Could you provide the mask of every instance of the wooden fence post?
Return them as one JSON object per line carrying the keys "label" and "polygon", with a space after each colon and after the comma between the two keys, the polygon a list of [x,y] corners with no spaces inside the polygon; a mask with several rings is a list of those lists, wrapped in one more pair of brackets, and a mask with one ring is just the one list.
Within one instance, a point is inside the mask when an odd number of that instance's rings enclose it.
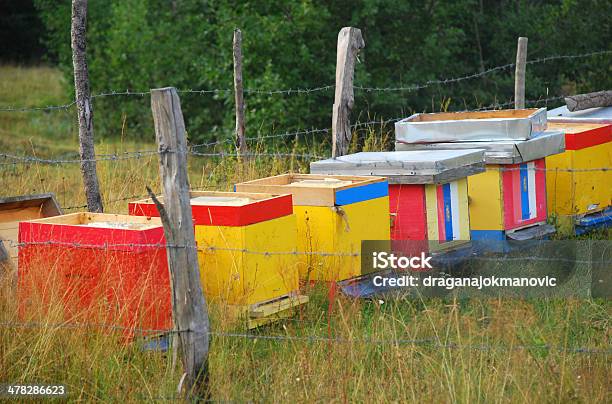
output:
{"label": "wooden fence post", "polygon": [[235,111],[236,117],[236,142],[237,152],[240,156],[247,154],[247,146],[245,138],[245,110],[243,90],[242,71],[242,35],[240,29],[235,29],[233,37],[233,50],[234,72]]}
{"label": "wooden fence post", "polygon": [[87,0],[72,0],[71,41],[75,88],[76,103],[78,116],[80,153],[81,162],[80,166],[84,184],[88,210],[92,212],[103,212],[103,208],[96,168],[94,144],[93,117],[93,112],[90,93],[86,52]]}
{"label": "wooden fence post", "polygon": [[151,105],[160,159],[160,174],[164,198],[164,205],[158,205],[167,244],[167,254],[170,276],[174,327],[178,332],[179,347],[186,376],[185,380],[187,391],[206,394],[208,370],[209,330],[209,321],[206,301],[201,287],[191,208],[187,167],[187,145],[184,122],[179,99],[176,88],[151,89]]}
{"label": "wooden fence post", "polygon": [[526,65],[528,37],[518,37],[515,72],[515,109],[525,109],[525,83]]}
{"label": "wooden fence post", "polygon": [[352,27],[344,27],[339,32],[337,44],[337,57],[336,74],[335,97],[332,115],[332,157],[336,157],[347,154],[349,148],[352,134],[350,124],[350,113],[354,104],[354,94],[353,83],[355,63],[359,51],[365,47],[365,43],[360,30]]}

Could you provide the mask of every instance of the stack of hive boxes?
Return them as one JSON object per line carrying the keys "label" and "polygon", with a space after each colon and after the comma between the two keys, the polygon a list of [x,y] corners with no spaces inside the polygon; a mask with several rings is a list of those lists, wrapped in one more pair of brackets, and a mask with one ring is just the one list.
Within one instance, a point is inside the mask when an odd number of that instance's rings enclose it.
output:
{"label": "stack of hive boxes", "polygon": [[363,152],[310,163],[311,173],[320,174],[371,175],[386,177],[389,183],[389,196],[391,219],[391,240],[428,240],[430,250],[449,249],[470,240],[469,225],[467,176],[484,172],[484,152],[480,150],[435,150],[430,151],[376,152]]}
{"label": "stack of hive boxes", "polygon": [[285,174],[236,184],[236,192],[259,192],[275,194],[292,194],[294,209],[297,219],[297,231],[298,261],[301,279],[308,281],[340,281],[362,275],[361,270],[361,243],[365,240],[388,240],[390,230],[388,185],[387,181],[380,177],[331,176],[300,174]]}
{"label": "stack of hive boxes", "polygon": [[563,132],[546,131],[547,125],[545,109],[528,109],[479,112],[424,114],[417,114],[396,123],[396,150],[418,150],[485,149],[486,172],[468,178],[468,187],[471,234],[473,240],[504,240],[508,238],[519,240],[545,236],[555,229],[547,225],[546,196],[546,168],[545,157],[563,152],[565,146]]}
{"label": "stack of hive boxes", "polygon": [[[208,299],[226,301],[236,313],[246,317],[249,329],[291,315],[296,307],[307,302],[308,298],[299,294],[298,267],[295,254],[297,243],[296,218],[293,212],[291,195],[274,195],[258,193],[191,192],[191,203],[203,290]],[[159,216],[159,212],[151,199],[129,203],[130,215],[147,216]]]}

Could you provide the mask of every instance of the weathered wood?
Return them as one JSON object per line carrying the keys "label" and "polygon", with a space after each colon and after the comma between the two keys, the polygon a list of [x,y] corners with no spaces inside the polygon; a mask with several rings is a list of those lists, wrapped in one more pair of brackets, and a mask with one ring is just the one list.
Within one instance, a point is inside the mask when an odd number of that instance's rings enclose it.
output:
{"label": "weathered wood", "polygon": [[517,45],[516,64],[515,71],[515,109],[525,109],[525,83],[526,63],[528,39],[527,37],[519,37]]}
{"label": "weathered wood", "polygon": [[591,108],[612,106],[612,91],[608,90],[609,91],[602,91],[596,92],[565,97],[565,101],[568,109],[570,112],[583,110]]}
{"label": "weathered wood", "polygon": [[235,29],[233,39],[234,80],[235,103],[236,125],[236,142],[237,152],[239,155],[243,155],[247,153],[247,146],[245,138],[245,110],[243,90],[242,65],[242,35],[240,29]]}
{"label": "weathered wood", "polygon": [[360,30],[352,27],[345,27],[339,32],[337,46],[337,56],[335,98],[332,115],[332,157],[344,155],[348,152],[352,135],[350,125],[350,113],[354,105],[354,96],[353,83],[355,63],[359,51],[365,47],[365,43]]}
{"label": "weathered wood", "polygon": [[177,332],[184,369],[186,374],[185,384],[187,391],[196,393],[199,397],[207,393],[209,334],[209,321],[206,301],[201,286],[190,200],[187,166],[187,145],[184,122],[178,95],[175,88],[164,88],[151,90],[151,104],[157,141],[160,154],[160,174],[164,196],[164,204],[157,203],[164,228],[165,237],[168,244],[167,251],[170,275],[174,326]]}
{"label": "weathered wood", "polygon": [[72,0],[71,36],[72,56],[74,71],[75,93],[78,118],[79,132],[80,156],[81,162],[80,166],[86,195],[88,210],[92,212],[103,212],[103,208],[96,168],[94,144],[93,111],[90,94],[86,53],[87,0]]}

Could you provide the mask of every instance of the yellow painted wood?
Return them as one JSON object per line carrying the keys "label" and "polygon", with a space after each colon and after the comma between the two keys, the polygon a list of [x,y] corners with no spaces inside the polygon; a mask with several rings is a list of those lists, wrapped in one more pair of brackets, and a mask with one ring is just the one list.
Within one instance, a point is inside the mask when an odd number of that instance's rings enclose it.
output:
{"label": "yellow painted wood", "polygon": [[472,230],[504,230],[503,199],[503,195],[501,170],[499,165],[487,165],[484,173],[473,175],[467,178],[468,190],[469,225]]}
{"label": "yellow painted wood", "polygon": [[296,314],[297,308],[301,305],[306,304],[309,300],[308,296],[300,295],[284,296],[274,301],[255,305],[241,305],[243,306],[233,305],[227,306],[227,318],[229,322],[237,325],[241,323],[247,326],[245,328],[251,329],[277,321],[282,319],[289,318]]}
{"label": "yellow painted wood", "polygon": [[589,170],[612,166],[612,142],[602,144],[578,150],[568,150],[563,153],[546,157],[547,176],[547,203],[549,213],[557,216],[561,221],[563,216],[575,216],[600,211],[612,205],[612,171],[595,170],[591,171],[562,171],[566,170]]}
{"label": "yellow painted wood", "polygon": [[285,310],[303,304],[307,303],[309,301],[309,297],[304,295],[299,295],[295,296],[287,296],[287,297],[253,307],[249,311],[249,318],[261,318],[268,317]]}
{"label": "yellow painted wood", "polygon": [[429,184],[425,186],[426,208],[427,228],[428,240],[439,240],[438,222],[437,215],[437,190],[435,184]]}
{"label": "yellow painted wood", "polygon": [[[207,296],[213,299],[221,299],[231,305],[250,305],[274,299],[296,291],[299,287],[298,269],[296,255],[286,254],[296,250],[296,216],[294,214],[246,226],[195,226],[195,238],[198,245],[198,255],[202,285]],[[259,252],[281,252],[285,254],[257,254],[240,251],[245,250]],[[211,251],[208,247],[214,247],[218,249]]]}
{"label": "yellow painted wood", "polygon": [[303,255],[299,257],[300,278],[304,280],[329,281],[339,281],[362,275],[360,253],[362,240],[390,240],[389,197],[382,197],[338,207],[294,205],[294,212],[297,217],[298,241],[298,250],[304,252],[331,252],[343,254],[359,254],[355,256],[333,256]]}
{"label": "yellow painted wood", "polygon": [[459,239],[451,242],[439,243],[437,199],[437,184],[429,184],[425,185],[427,220],[429,246],[434,250],[440,250],[452,248],[465,242],[470,240],[470,223],[468,205],[468,187],[467,178],[456,180],[458,193],[459,219]]}

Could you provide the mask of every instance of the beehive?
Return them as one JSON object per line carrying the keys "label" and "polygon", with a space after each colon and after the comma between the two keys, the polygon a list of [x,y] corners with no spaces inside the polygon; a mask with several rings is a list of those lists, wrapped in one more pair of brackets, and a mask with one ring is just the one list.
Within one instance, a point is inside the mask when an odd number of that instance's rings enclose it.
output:
{"label": "beehive", "polygon": [[297,226],[300,275],[304,281],[339,281],[362,275],[360,251],[362,240],[389,240],[389,211],[388,182],[381,177],[331,176],[305,174],[285,174],[236,184],[236,192],[263,192],[277,194],[289,193],[293,196],[294,211],[297,217]]}
{"label": "beehive", "polygon": [[[231,305],[238,312],[247,316],[249,328],[257,326],[292,313],[295,307],[306,302],[308,297],[299,295],[298,265],[296,259],[296,219],[293,213],[291,195],[274,196],[269,194],[252,193],[204,192],[191,192],[191,203],[203,290],[209,300],[219,299]],[[159,216],[158,211],[151,199],[129,203],[129,214],[144,216]]]}
{"label": "beehive", "polygon": [[608,124],[576,123],[554,123],[550,123],[551,129],[559,130],[565,132],[566,152],[546,157],[548,206],[549,213],[555,215],[560,230],[564,233],[571,233],[579,228],[584,216],[603,211],[612,205],[612,171],[599,169],[612,167],[612,125]]}
{"label": "beehive", "polygon": [[506,240],[507,237],[521,239],[545,236],[555,229],[547,225],[546,192],[546,165],[544,157],[563,152],[565,146],[563,132],[550,131],[525,141],[501,141],[495,142],[473,141],[462,141],[447,143],[410,144],[396,141],[396,150],[433,150],[482,148],[485,152],[486,172],[468,177],[469,210],[471,235],[471,240]]}
{"label": "beehive", "polygon": [[42,306],[45,310],[61,301],[65,320],[110,324],[124,330],[127,335],[132,335],[130,328],[135,327],[152,330],[171,329],[171,309],[169,281],[163,228],[159,219],[123,215],[88,213],[75,213],[19,223],[19,250],[18,295],[22,314],[34,313]]}
{"label": "beehive", "polygon": [[433,249],[448,249],[470,239],[467,188],[466,176],[484,172],[484,152],[480,150],[432,150],[426,151],[381,152],[363,152],[311,163],[311,172],[318,174],[351,174],[384,176],[388,179],[391,220],[391,240],[429,240]]}
{"label": "beehive", "polygon": [[53,193],[30,195],[0,198],[0,244],[4,244],[3,248],[7,255],[0,254],[0,265],[3,262],[2,255],[9,259],[7,265],[17,268],[17,259],[18,251],[17,247],[18,237],[18,225],[19,221],[36,219],[61,215],[62,212]]}

